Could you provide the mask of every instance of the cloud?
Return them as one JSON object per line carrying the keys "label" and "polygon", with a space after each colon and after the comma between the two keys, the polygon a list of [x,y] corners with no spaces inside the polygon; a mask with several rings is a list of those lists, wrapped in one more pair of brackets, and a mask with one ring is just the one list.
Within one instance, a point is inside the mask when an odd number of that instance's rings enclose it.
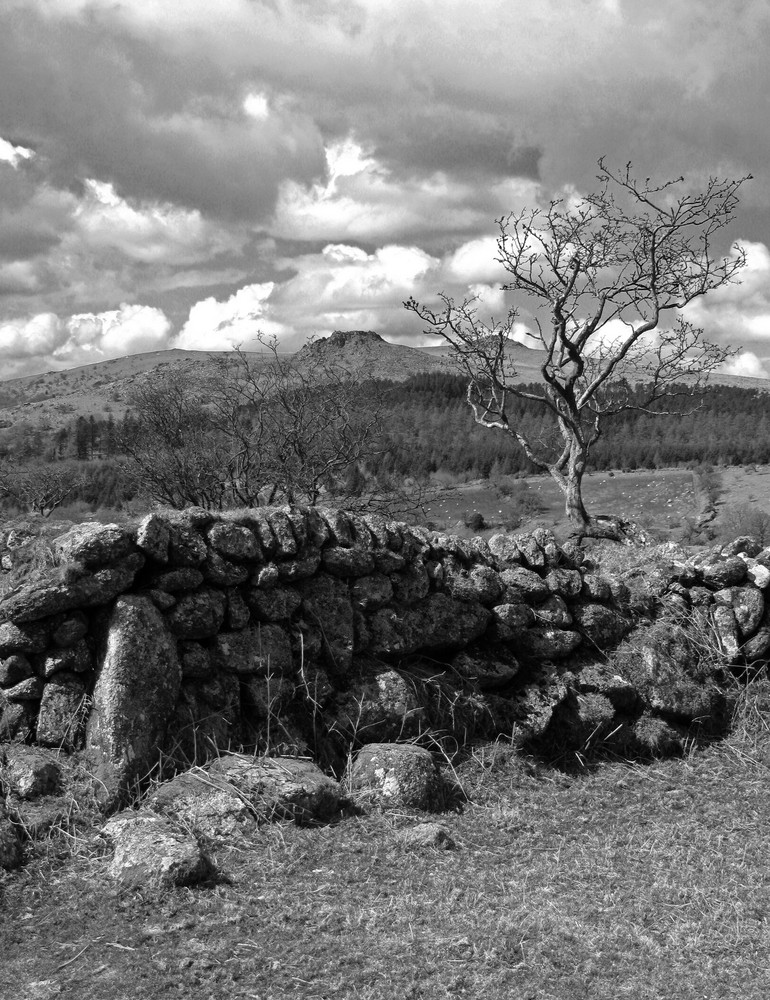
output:
{"label": "cloud", "polygon": [[57,370],[147,351],[159,350],[168,347],[170,323],[161,310],[143,305],[122,304],[119,309],[98,313],[76,314],[64,320],[51,312],[0,324],[0,377],[6,378],[48,370]]}
{"label": "cloud", "polygon": [[12,361],[51,355],[60,343],[64,332],[60,319],[53,314],[45,313],[37,315],[18,323],[5,323],[0,326],[0,357]]}
{"label": "cloud", "polygon": [[204,261],[223,253],[238,253],[246,242],[246,234],[236,228],[226,229],[204,219],[199,211],[181,209],[167,203],[130,203],[117,194],[112,184],[86,178],[85,196],[75,212],[75,239],[81,240],[91,252],[98,254],[114,251],[129,261],[151,264],[187,265]]}
{"label": "cloud", "polygon": [[496,261],[498,250],[495,236],[489,235],[466,242],[450,255],[446,265],[448,275],[458,282],[489,282],[494,280],[503,283],[508,275],[504,268]]}
{"label": "cloud", "polygon": [[439,261],[418,248],[398,245],[387,245],[370,254],[358,247],[342,244],[329,244],[318,253],[302,255],[282,262],[293,273],[279,281],[246,285],[224,301],[210,297],[195,304],[174,343],[176,347],[201,350],[219,350],[253,345],[258,333],[278,337],[284,350],[296,350],[312,335],[327,335],[336,329],[375,329],[384,334],[403,332],[405,316],[401,302],[438,266]]}
{"label": "cloud", "polygon": [[767,366],[753,353],[748,351],[743,351],[722,366],[722,372],[725,374],[767,379],[769,376]]}
{"label": "cloud", "polygon": [[[326,148],[328,174],[324,182],[305,186],[289,180],[282,185],[270,230],[275,236],[292,239],[376,242],[420,238],[423,243],[431,241],[436,234],[465,236],[487,226],[492,218],[517,206],[534,187],[533,182],[520,182],[517,198],[511,203],[511,183],[502,188],[490,187],[452,178],[441,171],[401,179],[352,140],[347,139]],[[500,201],[504,192],[507,201]]]}
{"label": "cloud", "polygon": [[[266,328],[289,340],[350,326],[375,328],[396,340],[422,336],[399,303],[411,293],[425,302],[442,289],[458,298],[475,289],[497,314],[508,304],[494,248],[494,218],[562,193],[593,190],[598,155],[657,177],[755,174],[734,228],[750,252],[743,283],[691,306],[690,314],[715,340],[739,342],[762,363],[769,355],[770,138],[760,95],[770,90],[770,67],[762,40],[770,29],[770,10],[761,2],[716,6],[705,16],[686,0],[582,0],[578,3],[493,0],[481,6],[457,0],[437,4],[373,0],[218,0],[214,19],[210,0],[7,0],[0,8],[0,320],[18,332],[37,315],[59,316],[65,344],[70,316],[122,314],[127,302],[160,312],[171,327],[157,335],[195,344],[228,344]],[[104,325],[93,331],[97,354],[105,343]]]}
{"label": "cloud", "polygon": [[746,266],[739,272],[738,281],[721,287],[690,303],[684,311],[685,316],[694,324],[703,328],[706,337],[719,343],[745,347],[748,357],[756,355],[765,361],[770,360],[770,251],[764,243],[741,241],[740,245],[746,255]]}
{"label": "cloud", "polygon": [[[323,141],[315,122],[296,102],[270,102],[270,114],[258,117],[245,113],[243,101],[254,88],[255,63],[235,74],[211,61],[206,52],[209,42],[224,25],[218,14],[216,32],[209,14],[204,34],[188,38],[163,35],[163,18],[157,26],[136,21],[137,5],[127,4],[125,22],[116,11],[96,3],[89,6],[11,1],[0,10],[0,117],[9,133],[19,136],[45,160],[58,187],[68,187],[87,176],[111,183],[126,197],[169,202],[221,219],[263,221],[272,212],[280,183],[288,177],[308,184],[324,172]],[[259,31],[259,21],[250,21],[250,34]],[[158,14],[162,5],[147,4]]]}
{"label": "cloud", "polygon": [[190,311],[189,318],[174,341],[175,347],[191,350],[230,350],[236,347],[254,349],[259,332],[268,336],[287,333],[282,324],[277,324],[270,319],[268,303],[274,288],[273,282],[244,286],[225,301],[217,301],[213,296],[197,302]]}
{"label": "cloud", "polygon": [[54,356],[57,361],[69,361],[76,357],[80,364],[86,356],[91,355],[94,361],[163,349],[168,346],[170,323],[161,310],[147,306],[123,304],[119,309],[96,314],[78,314],[71,317],[66,324],[67,340],[55,350]]}
{"label": "cloud", "polygon": [[0,161],[8,163],[14,168],[18,168],[23,161],[31,159],[35,155],[33,150],[20,146],[16,146],[1,137],[0,138]]}

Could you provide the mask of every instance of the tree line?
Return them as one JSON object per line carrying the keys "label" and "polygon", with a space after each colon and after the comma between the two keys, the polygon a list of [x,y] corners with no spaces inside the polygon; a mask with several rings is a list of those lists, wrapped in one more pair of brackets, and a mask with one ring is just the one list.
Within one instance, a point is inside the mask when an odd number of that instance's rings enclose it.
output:
{"label": "tree line", "polygon": [[[291,393],[284,400],[284,414],[273,413],[270,449],[254,435],[262,419],[255,403],[241,402],[231,415],[235,430],[255,441],[250,454],[233,447],[225,459],[243,480],[222,502],[237,503],[282,502],[289,498],[317,501],[330,492],[366,501],[368,494],[408,482],[426,482],[443,474],[461,479],[524,477],[541,472],[508,437],[475,424],[466,402],[466,381],[463,376],[437,373],[416,375],[403,382],[374,381],[350,383],[347,402],[335,385],[337,416],[356,399],[368,421],[357,426],[350,411],[342,428],[348,437],[340,442],[329,407],[330,388],[304,400],[304,422],[295,422]],[[92,507],[117,507],[139,496],[175,505],[217,499],[205,490],[223,492],[221,475],[217,479],[217,433],[204,448],[200,422],[212,400],[211,384],[195,388],[177,380],[173,386],[150,379],[133,400],[134,407],[117,419],[111,414],[80,417],[58,430],[22,427],[0,440],[0,470],[16,470],[16,492],[6,491],[6,503],[33,510],[35,497],[52,504],[57,493],[51,470],[58,470],[66,488],[60,504],[78,500]],[[646,469],[702,465],[746,465],[770,463],[770,418],[767,392],[714,384],[703,390],[686,413],[669,414],[630,409],[608,426],[591,451],[587,470]],[[531,437],[546,446],[554,428],[541,407],[524,397],[517,399],[511,412]],[[147,428],[153,400],[158,404],[156,417],[166,421],[163,441]],[[260,467],[251,480],[238,469],[259,448]],[[630,398],[643,398],[646,391],[642,385],[628,388]],[[315,464],[306,465],[307,450],[314,451]],[[209,480],[196,492],[201,475]],[[276,437],[282,419],[283,437]]]}

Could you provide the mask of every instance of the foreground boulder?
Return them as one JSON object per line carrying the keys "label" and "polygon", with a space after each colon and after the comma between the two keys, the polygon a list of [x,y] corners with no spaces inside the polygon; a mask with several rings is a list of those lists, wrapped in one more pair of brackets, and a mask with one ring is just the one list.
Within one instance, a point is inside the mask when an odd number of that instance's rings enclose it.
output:
{"label": "foreground boulder", "polygon": [[389,807],[407,807],[429,811],[438,811],[447,804],[448,791],[431,753],[425,748],[411,744],[372,743],[365,746],[359,751],[350,769],[349,776],[351,791],[359,798]]}
{"label": "foreground boulder", "polygon": [[432,848],[442,850],[454,850],[457,846],[446,827],[441,824],[433,822],[423,822],[400,833],[398,839],[403,848],[407,850],[418,850]]}
{"label": "foreground boulder", "polygon": [[86,741],[95,771],[97,797],[106,809],[126,800],[131,787],[145,777],[157,764],[169,720],[172,716],[181,685],[181,670],[174,641],[167,631],[162,617],[150,600],[140,596],[126,596],[118,600],[110,617],[107,648],[93,693],[93,704],[86,731]]}
{"label": "foreground boulder", "polygon": [[312,762],[304,759],[255,757],[241,754],[228,754],[213,761],[205,767],[194,768],[159,786],[147,802],[151,809],[172,817],[202,835],[214,839],[245,833],[258,824],[274,820],[291,820],[301,825],[327,822],[339,814],[347,802],[338,783],[328,777]]}
{"label": "foreground boulder", "polygon": [[213,869],[210,861],[194,837],[162,817],[147,811],[127,811],[114,816],[104,827],[103,834],[114,846],[114,853],[109,870],[111,876],[126,885],[134,887],[167,887],[196,884],[210,876]]}

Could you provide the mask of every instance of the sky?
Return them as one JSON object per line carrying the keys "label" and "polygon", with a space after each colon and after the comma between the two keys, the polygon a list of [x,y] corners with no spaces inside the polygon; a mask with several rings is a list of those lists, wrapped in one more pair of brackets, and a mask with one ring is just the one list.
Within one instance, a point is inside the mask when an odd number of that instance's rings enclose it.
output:
{"label": "sky", "polygon": [[66,368],[130,354],[174,348],[213,350],[254,347],[257,334],[276,337],[285,351],[337,329],[374,330],[390,341],[416,346],[430,343],[418,319],[401,306],[410,295],[430,304],[440,290],[459,298],[474,293],[491,315],[505,313],[504,273],[495,261],[496,218],[559,198],[576,198],[595,189],[598,157],[617,167],[631,161],[637,174],[666,180],[684,174],[688,190],[699,190],[709,177],[754,177],[741,187],[741,203],[729,235],[748,255],[741,283],[717,290],[691,307],[688,315],[710,339],[740,350],[729,364],[735,374],[770,376],[770,4],[765,0],[728,0],[716,5],[683,0],[257,0],[2,0],[0,7],[0,379]]}

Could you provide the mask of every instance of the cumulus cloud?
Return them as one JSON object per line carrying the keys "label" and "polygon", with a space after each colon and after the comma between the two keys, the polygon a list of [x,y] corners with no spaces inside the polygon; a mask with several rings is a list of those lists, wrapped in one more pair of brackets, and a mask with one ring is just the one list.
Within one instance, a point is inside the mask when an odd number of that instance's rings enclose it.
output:
{"label": "cumulus cloud", "polygon": [[156,308],[135,304],[124,304],[118,309],[96,314],[75,314],[66,323],[67,339],[54,351],[54,358],[58,361],[70,361],[75,358],[81,364],[86,356],[95,361],[162,349],[168,346],[170,323],[162,311]]}
{"label": "cumulus cloud", "polygon": [[199,211],[182,209],[170,204],[156,202],[131,204],[117,194],[113,185],[93,179],[85,179],[85,196],[75,212],[75,238],[82,240],[93,254],[115,251],[128,260],[143,263],[185,265],[199,262],[225,252],[238,252],[246,241],[246,234],[236,227],[226,229],[204,219]]}
{"label": "cumulus cloud", "polygon": [[13,361],[41,356],[50,356],[60,343],[63,332],[62,324],[58,317],[50,313],[44,313],[16,323],[11,322],[0,325],[0,357]]}
{"label": "cumulus cloud", "polygon": [[268,304],[275,285],[271,282],[246,285],[225,301],[218,301],[213,296],[197,302],[190,311],[189,317],[175,340],[174,346],[190,350],[230,350],[237,346],[253,350],[259,333],[268,336],[286,334],[286,327],[271,320]]}
{"label": "cumulus cloud", "polygon": [[738,281],[724,286],[689,304],[685,311],[686,317],[696,325],[702,327],[707,338],[721,343],[745,348],[748,358],[756,356],[762,359],[763,363],[770,361],[770,251],[764,243],[741,241],[740,245],[746,256],[746,265],[739,273]]}
{"label": "cumulus cloud", "polygon": [[22,146],[16,146],[0,136],[0,161],[10,164],[12,167],[17,168],[23,161],[31,159],[34,155],[34,151]]}
{"label": "cumulus cloud", "polygon": [[161,310],[143,305],[122,304],[119,309],[98,313],[76,314],[65,320],[52,313],[45,313],[0,324],[0,377],[9,377],[48,370],[56,370],[142,352],[163,349],[168,346],[170,322]]}
{"label": "cumulus cloud", "polygon": [[737,355],[725,364],[722,368],[723,373],[738,376],[745,376],[757,378],[769,378],[767,366],[754,353],[747,351],[742,351]]}
{"label": "cumulus cloud", "polygon": [[324,182],[306,186],[288,180],[281,187],[275,214],[270,224],[271,232],[280,237],[307,240],[318,239],[376,241],[421,237],[423,242],[430,241],[435,234],[468,234],[488,225],[491,218],[516,205],[499,203],[499,190],[452,178],[440,171],[408,178],[399,178],[373,156],[366,155],[362,147],[348,139],[328,147],[326,151],[328,174]]}
{"label": "cumulus cloud", "polygon": [[[462,0],[419,5],[410,0],[332,2],[219,0],[213,20],[211,0],[9,0],[0,7],[0,323],[19,334],[37,316],[58,316],[61,357],[82,357],[91,342],[97,355],[121,338],[81,319],[74,334],[67,317],[120,315],[126,344],[161,343],[179,329],[178,342],[211,348],[248,340],[258,328],[290,340],[343,327],[370,327],[402,341],[422,334],[400,304],[411,293],[425,302],[442,289],[457,297],[476,292],[485,308],[500,314],[509,302],[498,287],[506,278],[494,260],[493,218],[549,199],[554,193],[591,191],[599,154],[657,177],[753,174],[736,229],[750,256],[742,285],[710,295],[687,313],[714,339],[739,343],[762,365],[769,356],[770,137],[760,96],[770,88],[770,67],[761,41],[770,29],[770,12],[763,2],[716,6],[706,17],[686,0],[583,0],[578,4],[492,0],[481,9]],[[132,332],[123,302],[161,314],[171,327],[143,312],[147,339]],[[41,340],[40,364],[52,359]]]}
{"label": "cumulus cloud", "polygon": [[311,335],[328,335],[336,329],[374,329],[386,335],[402,332],[406,323],[402,303],[441,263],[417,247],[387,245],[370,254],[358,247],[344,244],[329,244],[318,253],[302,255],[282,262],[294,272],[284,280],[247,285],[225,300],[208,297],[194,305],[173,345],[187,349],[216,350],[253,346],[258,333],[278,337],[284,350],[298,349]]}

